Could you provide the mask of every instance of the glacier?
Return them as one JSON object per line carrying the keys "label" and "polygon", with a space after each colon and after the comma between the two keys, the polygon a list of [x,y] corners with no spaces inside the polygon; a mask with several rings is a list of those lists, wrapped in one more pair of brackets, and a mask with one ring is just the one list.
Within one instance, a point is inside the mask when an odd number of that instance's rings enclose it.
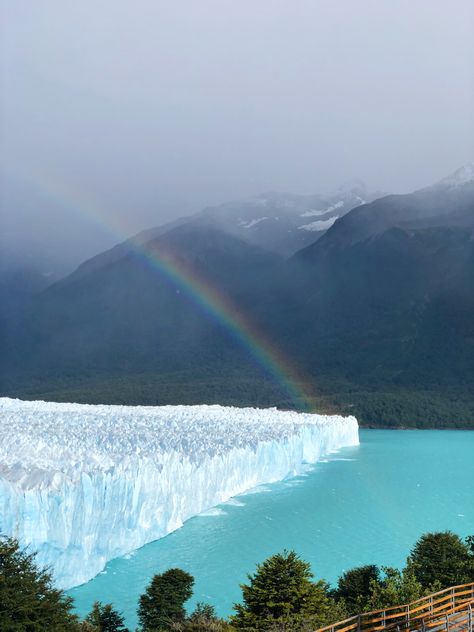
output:
{"label": "glacier", "polygon": [[70,404],[0,398],[0,534],[14,537],[37,553],[37,563],[51,567],[58,587],[67,588],[86,582],[102,570],[109,560],[126,554],[179,528],[184,521],[257,486],[302,474],[322,456],[343,447],[358,445],[358,423],[354,417],[329,416],[272,409],[235,408],[215,405],[146,407]]}

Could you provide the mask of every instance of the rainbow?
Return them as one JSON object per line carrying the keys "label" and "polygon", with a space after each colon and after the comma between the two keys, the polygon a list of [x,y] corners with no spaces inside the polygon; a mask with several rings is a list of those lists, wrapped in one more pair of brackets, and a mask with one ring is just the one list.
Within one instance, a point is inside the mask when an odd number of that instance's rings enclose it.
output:
{"label": "rainbow", "polygon": [[[102,205],[80,193],[53,179],[38,169],[26,173],[24,165],[21,170],[15,169],[14,176],[31,185],[49,199],[87,219],[107,232],[118,242],[126,242],[129,249],[160,275],[165,278],[181,291],[201,310],[211,316],[214,321],[245,349],[265,373],[285,390],[296,408],[306,410],[311,409],[314,395],[305,381],[272,342],[245,317],[230,300],[183,262],[170,259],[163,254],[155,251],[151,252],[133,238],[127,240],[127,229],[118,225],[117,218],[110,212],[106,212]],[[11,163],[7,170],[11,171]]]}

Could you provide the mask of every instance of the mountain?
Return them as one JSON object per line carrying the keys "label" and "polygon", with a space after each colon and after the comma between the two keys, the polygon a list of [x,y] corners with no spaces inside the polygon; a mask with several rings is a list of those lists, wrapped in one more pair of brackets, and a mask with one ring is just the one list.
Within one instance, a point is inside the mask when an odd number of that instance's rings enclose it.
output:
{"label": "mountain", "polygon": [[315,243],[300,254],[299,258],[312,257],[311,252],[319,253],[326,249],[346,246],[360,242],[381,234],[388,229],[395,226],[405,229],[450,226],[473,226],[472,197],[474,189],[474,164],[469,164],[458,170],[450,176],[433,185],[407,195],[391,195],[380,198],[369,204],[360,205],[336,223],[325,239],[317,247]]}
{"label": "mountain", "polygon": [[[390,195],[355,209],[341,219],[316,243],[297,253],[291,260],[292,307],[285,312],[285,320],[298,320],[299,336],[292,341],[293,353],[307,358],[307,370],[314,374],[332,375],[357,385],[358,391],[387,391],[387,399],[397,402],[399,419],[402,414],[400,391],[408,398],[425,397],[424,409],[406,409],[403,423],[421,422],[438,400],[441,392],[450,392],[454,403],[449,412],[439,405],[440,415],[473,415],[472,404],[468,411],[461,404],[474,384],[474,327],[472,317],[474,306],[474,176],[474,168],[468,165],[439,183],[408,195]],[[388,415],[376,407],[367,418],[375,423]]]}
{"label": "mountain", "polygon": [[284,256],[289,256],[305,246],[317,241],[334,223],[338,218],[343,216],[355,207],[377,198],[381,193],[368,192],[363,182],[356,182],[325,195],[316,194],[307,196],[273,192],[205,209],[199,214],[190,219],[194,222],[211,224],[226,232],[267,250],[276,252]]}
{"label": "mountain", "polygon": [[[161,372],[170,367],[190,366],[186,360],[186,345],[200,347],[195,356],[203,356],[213,372],[216,361],[209,350],[230,347],[221,356],[218,365],[232,367],[240,353],[234,343],[222,338],[223,328],[215,330],[218,343],[210,342],[210,317],[204,316],[192,301],[179,316],[177,307],[163,289],[159,298],[155,286],[151,292],[145,289],[154,285],[159,274],[146,263],[157,247],[161,250],[160,255],[176,257],[198,267],[205,284],[210,282],[221,295],[233,294],[236,303],[249,312],[256,311],[266,323],[265,299],[279,273],[268,273],[268,261],[278,271],[277,258],[293,252],[299,247],[316,240],[340,215],[375,195],[367,192],[363,183],[358,182],[326,195],[302,196],[272,193],[207,209],[197,214],[146,230],[83,263],[73,272],[60,281],[55,266],[50,266],[54,272],[47,275],[39,274],[24,292],[17,275],[11,275],[2,292],[4,314],[0,313],[0,338],[3,342],[4,384],[13,380],[42,381],[49,375],[54,382],[62,375],[70,375],[71,381],[84,375],[107,375],[109,371],[109,352],[120,356],[124,370]],[[144,325],[141,336],[133,326],[135,310],[140,307],[141,312],[156,310],[161,316],[158,328],[152,316],[152,324]],[[144,349],[155,344],[158,329],[161,337],[159,354],[150,359]],[[153,296],[148,306],[144,304],[144,296]],[[145,317],[137,314],[137,322],[143,323]],[[111,319],[109,313],[113,304],[115,313]],[[264,220],[261,216],[263,208],[267,214]],[[256,373],[251,361],[249,371]],[[179,331],[175,327],[177,323],[183,323]]]}
{"label": "mountain", "polygon": [[[277,217],[295,220],[289,238],[313,233],[298,227],[305,213],[327,210],[336,198],[317,201],[286,196],[263,196],[250,202],[226,205],[141,234],[84,263],[75,272],[33,297],[21,314],[4,324],[0,372],[3,395],[100,403],[212,403],[290,407],[298,405],[285,388],[261,364],[256,342],[265,340],[265,349],[281,351],[285,364],[295,366],[319,410],[354,412],[365,425],[474,426],[474,167],[468,165],[442,181],[410,194],[385,196],[359,205],[338,218],[320,237],[287,258],[277,251],[292,252],[288,244],[282,248]],[[248,324],[244,333],[237,324],[244,320]]]}
{"label": "mountain", "polygon": [[[145,230],[104,252],[98,254],[85,261],[67,277],[68,281],[79,278],[123,258],[126,254],[140,249],[155,239],[166,234],[170,234],[173,229],[186,226],[193,230],[216,230],[235,237],[247,243],[284,257],[292,254],[302,247],[319,239],[332,224],[340,217],[356,206],[376,198],[378,193],[368,192],[361,180],[341,187],[334,192],[324,195],[317,194],[306,196],[282,193],[269,193],[212,207],[208,207],[196,214],[179,218],[173,221]],[[55,272],[51,282],[55,281],[60,277]],[[262,217],[263,208],[268,216]]]}
{"label": "mountain", "polygon": [[[18,384],[24,384],[24,391],[55,397],[61,392],[66,397],[83,398],[80,390],[85,383],[86,401],[97,393],[97,401],[103,401],[105,388],[124,395],[122,401],[129,401],[131,385],[134,384],[135,404],[151,397],[155,403],[168,403],[178,396],[181,402],[222,402],[220,382],[232,379],[236,386],[225,394],[227,403],[240,403],[242,387],[255,392],[255,381],[267,381],[231,329],[224,327],[221,307],[213,308],[212,292],[219,294],[219,302],[235,318],[238,311],[247,312],[268,290],[268,279],[281,264],[279,257],[210,227],[184,223],[161,235],[149,232],[150,242],[124,245],[86,263],[70,276],[37,295],[20,317],[10,322],[4,335],[2,371],[3,392],[18,393]],[[261,386],[274,397],[275,385],[271,384]],[[166,393],[170,379],[173,383],[172,397]]]}

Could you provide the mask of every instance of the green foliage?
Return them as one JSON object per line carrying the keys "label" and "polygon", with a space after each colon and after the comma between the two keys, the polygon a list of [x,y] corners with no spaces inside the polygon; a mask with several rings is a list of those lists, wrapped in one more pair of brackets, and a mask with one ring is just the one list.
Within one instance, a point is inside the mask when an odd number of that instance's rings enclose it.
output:
{"label": "green foliage", "polygon": [[217,617],[214,607],[209,604],[198,602],[193,612],[190,616],[184,623],[175,625],[172,629],[181,630],[184,632],[230,632],[232,629],[230,625]]}
{"label": "green foliage", "polygon": [[369,427],[406,428],[474,428],[474,401],[471,384],[443,385],[438,384],[428,388],[414,376],[409,387],[397,384],[395,376],[370,376],[370,382],[362,372],[357,378],[350,381],[340,379],[337,375],[316,375],[315,380],[318,385],[320,398],[318,404],[319,410],[355,415],[361,426]]}
{"label": "green foliage", "polygon": [[124,625],[124,619],[118,612],[114,610],[111,604],[107,604],[103,605],[98,601],[93,604],[93,608],[87,617],[85,621],[93,626],[99,632],[128,632],[128,629]]}
{"label": "green foliage", "polygon": [[334,604],[328,594],[328,585],[323,581],[313,582],[309,564],[299,558],[294,551],[285,552],[272,556],[257,566],[257,571],[253,576],[249,574],[249,584],[242,584],[243,603],[234,605],[235,614],[231,619],[232,625],[238,629],[270,630],[274,629],[295,630],[310,622],[313,628],[323,624],[334,616],[333,608]]}
{"label": "green foliage", "polygon": [[[209,371],[202,367],[198,369],[159,374],[128,373],[122,376],[95,374],[92,367],[88,380],[65,376],[50,378],[44,374],[41,380],[24,385],[13,379],[11,384],[5,379],[3,394],[24,399],[43,399],[62,402],[75,401],[79,403],[132,405],[191,404],[215,403],[223,405],[264,407],[273,406],[284,409],[299,408],[277,384],[262,379],[247,367],[230,371],[223,366]],[[471,383],[452,386],[438,386],[428,389],[414,378],[410,388],[399,386],[389,377],[377,381],[374,376],[370,376],[370,383],[364,381],[361,373],[360,379],[349,382],[336,375],[316,374],[311,380],[318,385],[318,395],[310,405],[311,410],[323,413],[355,414],[361,426],[372,427],[405,428],[409,427],[426,428],[474,428],[474,401]],[[302,387],[311,391],[312,385],[309,379]]]}
{"label": "green foliage", "polygon": [[153,632],[172,629],[173,622],[184,622],[185,618],[184,604],[192,595],[194,579],[189,573],[177,568],[172,568],[161,574],[155,575],[145,593],[140,597],[138,615],[143,632]]}
{"label": "green foliage", "polygon": [[465,541],[471,556],[474,556],[474,535],[471,535],[466,537]]}
{"label": "green foliage", "polygon": [[210,604],[204,603],[199,601],[196,605],[195,609],[191,615],[189,619],[191,621],[200,619],[217,620],[217,616],[216,615],[214,606]]}
{"label": "green foliage", "polygon": [[79,624],[79,629],[78,627],[79,632],[99,632],[99,628],[85,620]]}
{"label": "green foliage", "polygon": [[51,575],[46,571],[37,567],[34,555],[20,549],[18,542],[14,539],[3,537],[0,541],[0,631],[5,632],[44,632],[49,629],[58,632],[77,632],[78,628],[77,617],[72,614],[72,599],[64,596],[63,592],[53,587]]}
{"label": "green foliage", "polygon": [[352,569],[344,573],[338,580],[337,588],[333,593],[334,597],[339,600],[343,600],[347,609],[349,615],[356,614],[366,609],[371,592],[373,582],[378,582],[380,577],[380,572],[377,566],[373,565],[367,565]]}
{"label": "green foliage", "polygon": [[407,604],[420,598],[427,592],[417,580],[412,570],[407,567],[401,571],[397,569],[389,567],[383,567],[384,577],[372,580],[370,587],[370,593],[363,609],[367,611],[391,607],[391,606]]}
{"label": "green foliage", "polygon": [[474,557],[468,543],[463,542],[459,536],[449,531],[444,532],[424,534],[416,543],[407,560],[407,565],[421,585],[428,589],[437,588],[442,589],[453,585],[465,583],[474,580]]}
{"label": "green foliage", "polygon": [[231,632],[236,629],[225,621],[220,619],[212,620],[202,618],[198,620],[188,620],[183,623],[176,623],[172,625],[172,630],[178,632]]}
{"label": "green foliage", "polygon": [[235,628],[245,630],[306,632],[359,613],[410,603],[436,590],[458,584],[474,581],[474,536],[469,536],[464,542],[452,532],[424,534],[416,543],[408,559],[406,568],[400,570],[386,566],[380,570],[373,564],[349,570],[340,577],[336,588],[330,592],[323,581],[313,583],[309,565],[292,552],[273,556],[258,566],[248,585],[242,585],[243,603],[235,605],[236,614],[230,619]]}

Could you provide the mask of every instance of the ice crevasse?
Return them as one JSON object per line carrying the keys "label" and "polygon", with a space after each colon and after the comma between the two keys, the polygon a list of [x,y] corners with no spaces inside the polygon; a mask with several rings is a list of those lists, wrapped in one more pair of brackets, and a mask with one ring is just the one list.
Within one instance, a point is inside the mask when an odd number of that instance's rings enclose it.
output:
{"label": "ice crevasse", "polygon": [[233,408],[213,405],[142,407],[68,404],[0,398],[0,534],[16,537],[37,554],[38,564],[51,566],[58,587],[67,588],[85,582],[102,570],[107,561],[130,552],[179,528],[185,520],[260,484],[274,482],[302,473],[323,455],[340,448],[358,444],[358,424],[354,417],[329,416],[272,409]]}

